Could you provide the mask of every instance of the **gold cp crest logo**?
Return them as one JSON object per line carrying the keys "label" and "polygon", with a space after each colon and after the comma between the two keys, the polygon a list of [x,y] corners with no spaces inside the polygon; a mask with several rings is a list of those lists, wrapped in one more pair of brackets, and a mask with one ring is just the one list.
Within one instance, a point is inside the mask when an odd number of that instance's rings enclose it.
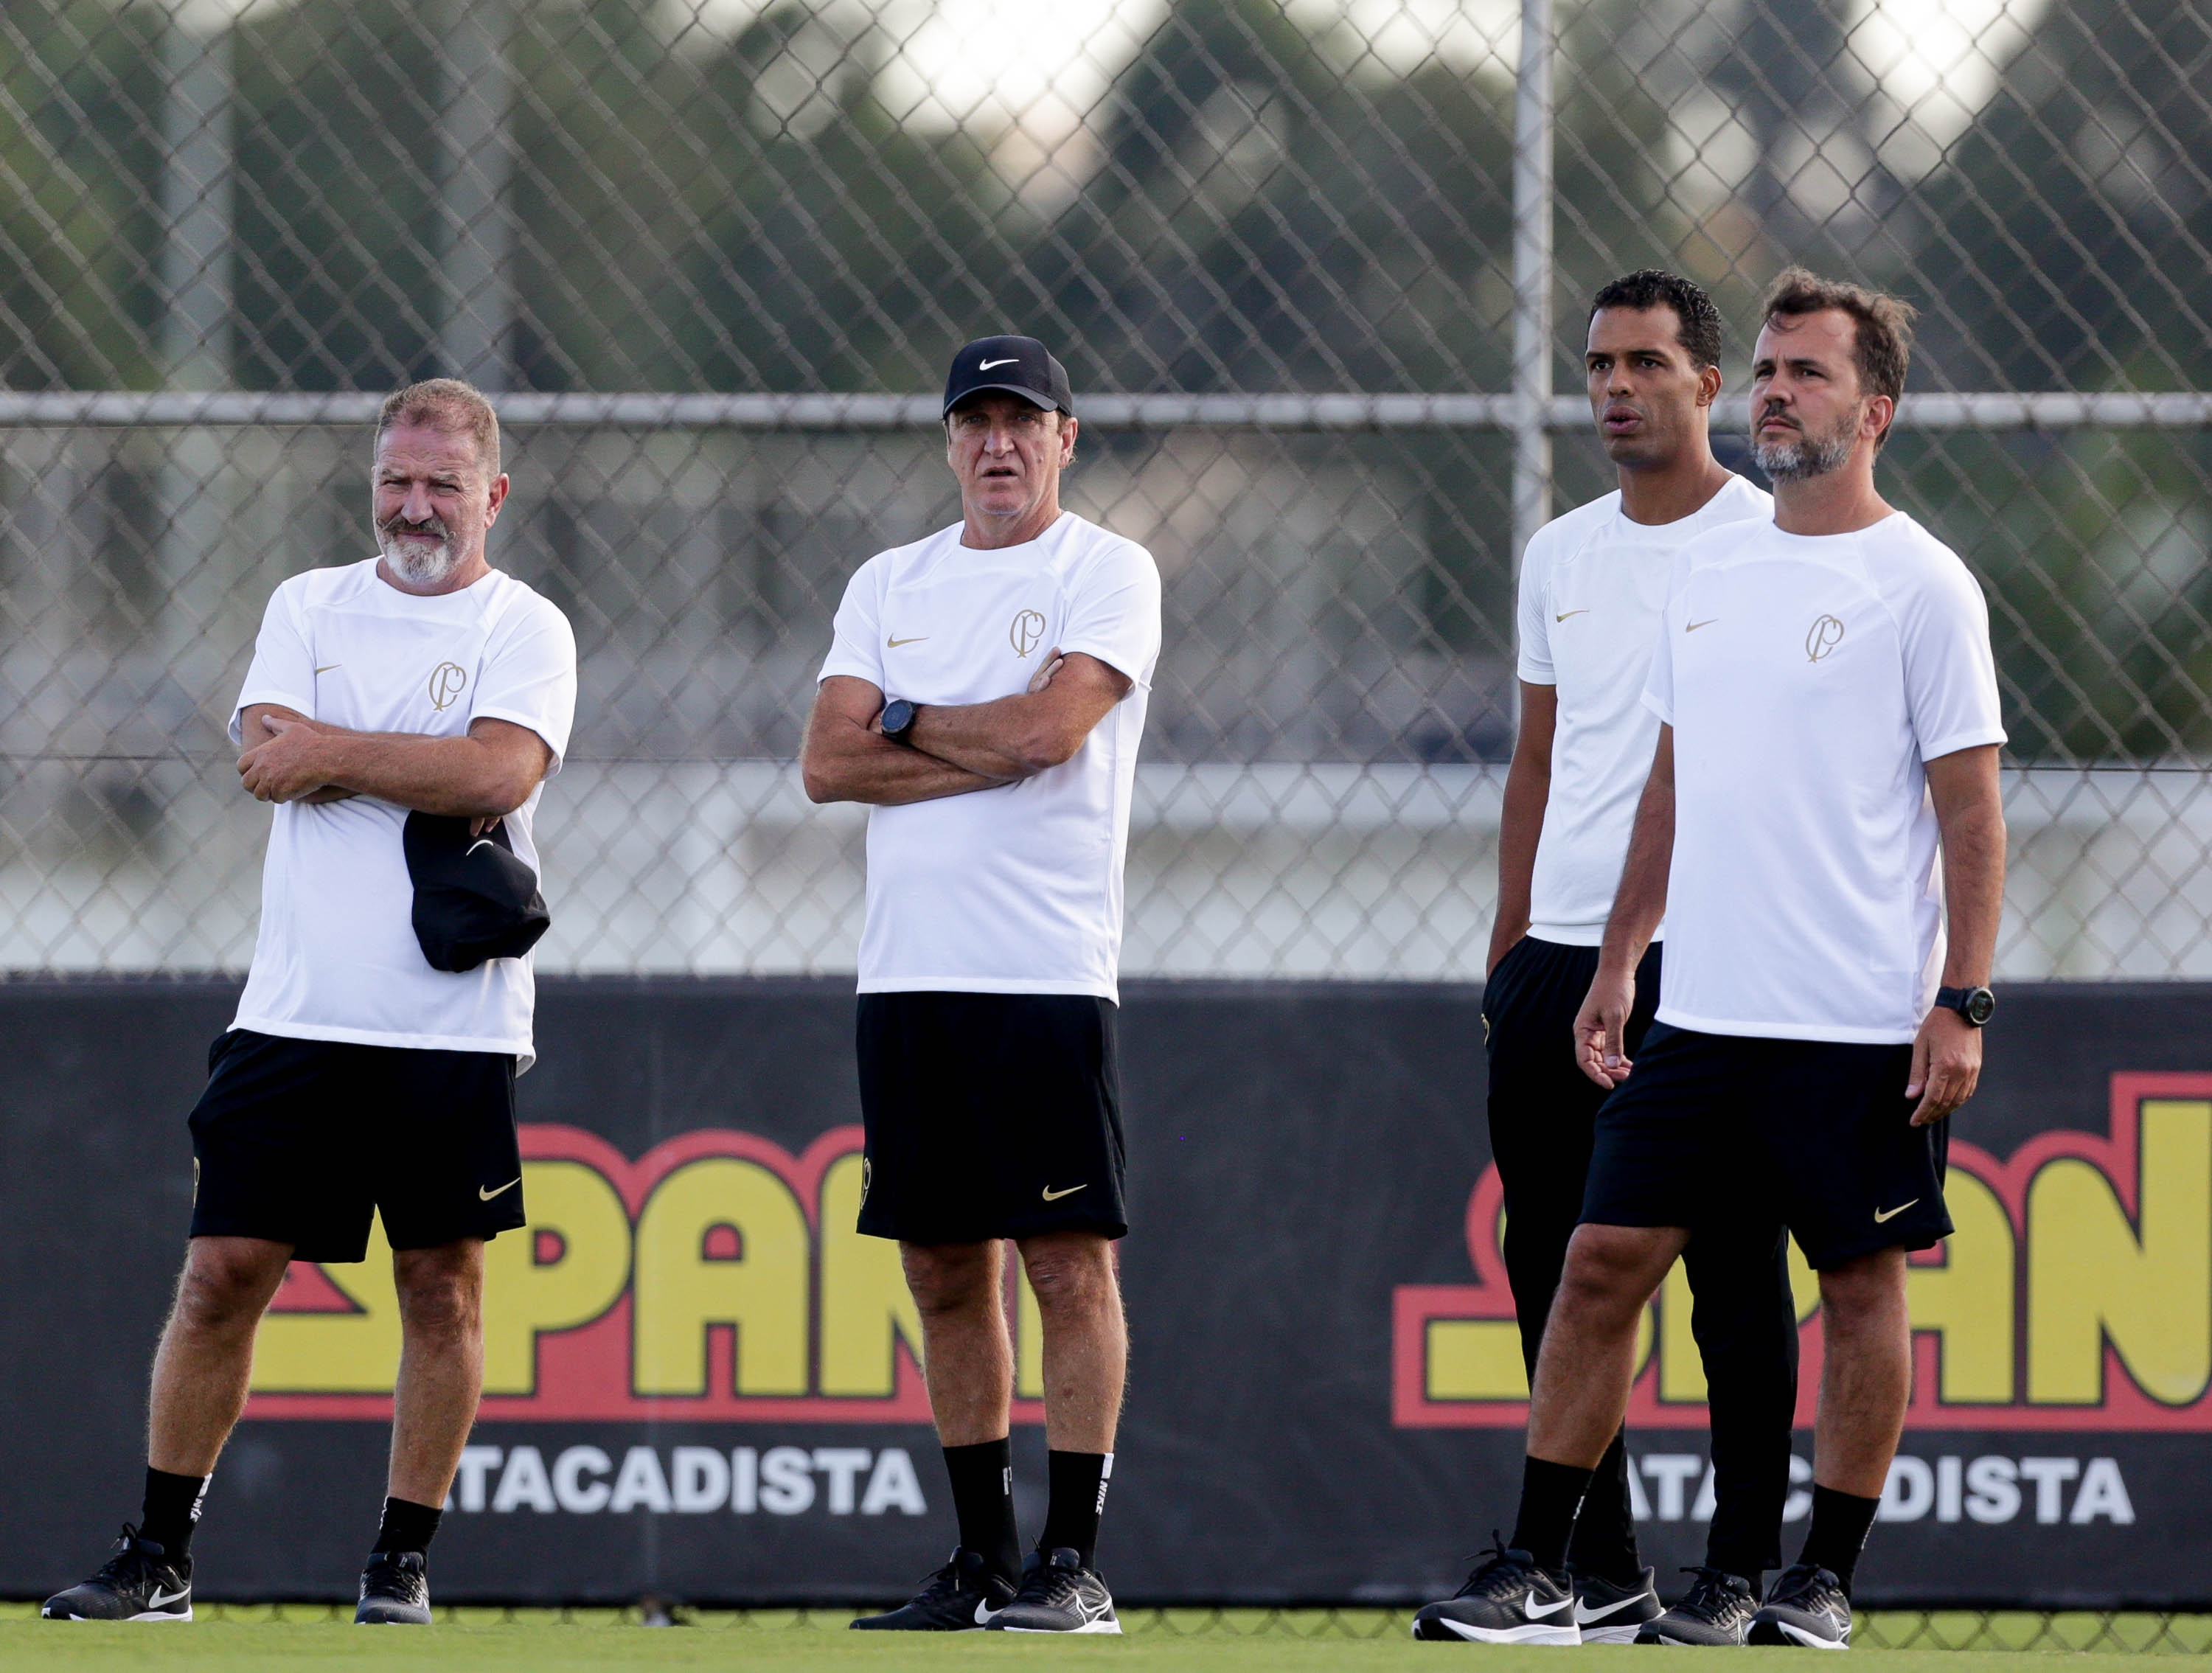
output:
{"label": "gold cp crest logo", "polygon": [[467,683],[467,672],[457,664],[448,661],[441,664],[432,672],[428,684],[428,693],[436,710],[443,711],[457,699]]}
{"label": "gold cp crest logo", "polygon": [[1844,636],[1844,624],[1832,615],[1824,614],[1817,618],[1809,630],[1806,640],[1806,648],[1809,661],[1817,662],[1831,654]]}
{"label": "gold cp crest logo", "polygon": [[1010,628],[1010,642],[1019,657],[1025,659],[1036,648],[1043,635],[1046,626],[1045,617],[1036,611],[1025,609],[1016,613]]}

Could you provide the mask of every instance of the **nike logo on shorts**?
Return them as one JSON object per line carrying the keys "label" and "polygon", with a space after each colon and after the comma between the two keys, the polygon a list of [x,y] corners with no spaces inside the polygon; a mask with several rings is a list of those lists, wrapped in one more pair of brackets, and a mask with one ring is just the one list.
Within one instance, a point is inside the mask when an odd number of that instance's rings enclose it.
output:
{"label": "nike logo on shorts", "polygon": [[517,1175],[517,1177],[495,1189],[479,1188],[479,1196],[481,1200],[488,1202],[520,1184],[522,1177]]}
{"label": "nike logo on shorts", "polygon": [[1085,1183],[1056,1191],[1048,1187],[1043,1188],[1042,1194],[1043,1201],[1050,1202],[1075,1193],[1087,1188],[1087,1181]]}
{"label": "nike logo on shorts", "polygon": [[1902,1213],[1906,1209],[1915,1205],[1921,1199],[1916,1198],[1909,1201],[1905,1203],[1887,1211],[1878,1210],[1873,1214],[1875,1224],[1881,1224]]}

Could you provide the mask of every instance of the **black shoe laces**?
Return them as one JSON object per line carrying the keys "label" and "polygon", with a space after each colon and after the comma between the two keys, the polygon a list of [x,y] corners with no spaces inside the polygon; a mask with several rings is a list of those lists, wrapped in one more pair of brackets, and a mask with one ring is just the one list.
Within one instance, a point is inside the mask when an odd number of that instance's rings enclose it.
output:
{"label": "black shoe laces", "polygon": [[154,1560],[140,1542],[138,1528],[128,1523],[122,1524],[118,1542],[112,1555],[94,1577],[95,1581],[123,1592],[142,1585],[151,1573]]}
{"label": "black shoe laces", "polygon": [[1838,1584],[1825,1570],[1811,1565],[1794,1565],[1779,1577],[1767,1601],[1771,1603],[1826,1612],[1844,1601]]}
{"label": "black shoe laces", "polygon": [[1065,1609],[1079,1600],[1082,1571],[1065,1568],[1047,1561],[1030,1570],[1024,1577],[1013,1602]]}
{"label": "black shoe laces", "polygon": [[1757,1605],[1748,1594],[1730,1583],[1735,1578],[1724,1571],[1705,1566],[1686,1567],[1681,1571],[1697,1577],[1694,1585],[1678,1608],[1683,1612],[1715,1623],[1752,1613]]}
{"label": "black shoe laces", "polygon": [[396,1598],[412,1603],[421,1603],[427,1597],[427,1566],[420,1562],[408,1563],[409,1553],[391,1554],[374,1553],[363,1573],[362,1594],[365,1598]]}
{"label": "black shoe laces", "polygon": [[1493,1545],[1474,1559],[1477,1565],[1455,1596],[1502,1599],[1525,1590],[1536,1567],[1522,1555],[1506,1548],[1500,1531],[1493,1529]]}

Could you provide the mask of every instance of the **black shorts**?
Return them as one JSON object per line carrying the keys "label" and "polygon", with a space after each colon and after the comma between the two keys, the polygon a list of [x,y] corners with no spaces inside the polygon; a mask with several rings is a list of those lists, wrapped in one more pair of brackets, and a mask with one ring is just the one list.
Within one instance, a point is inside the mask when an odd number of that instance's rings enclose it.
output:
{"label": "black shorts", "polygon": [[923,1244],[964,1244],[1079,1229],[1117,1239],[1127,1232],[1114,1002],[1097,996],[896,991],[860,995],[856,1025],[860,1085],[866,1139],[860,1232]]}
{"label": "black shorts", "polygon": [[1690,1228],[1732,1224],[1750,1214],[1779,1214],[1814,1269],[1829,1269],[1884,1248],[1929,1249],[1954,1230],[1943,1198],[1949,1122],[1910,1125],[1916,1101],[1904,1096],[1912,1054],[1910,1044],[1864,1044],[1712,1035],[1653,1024],[1627,1080],[1601,1108],[1582,1223]]}
{"label": "black shorts", "polygon": [[191,1236],[244,1236],[294,1245],[295,1259],[343,1264],[364,1260],[374,1211],[393,1250],[428,1248],[520,1228],[526,1224],[514,1108],[514,1058],[509,1055],[304,1040],[234,1029],[218,1037],[210,1050],[210,1080],[190,1118],[197,1179]]}

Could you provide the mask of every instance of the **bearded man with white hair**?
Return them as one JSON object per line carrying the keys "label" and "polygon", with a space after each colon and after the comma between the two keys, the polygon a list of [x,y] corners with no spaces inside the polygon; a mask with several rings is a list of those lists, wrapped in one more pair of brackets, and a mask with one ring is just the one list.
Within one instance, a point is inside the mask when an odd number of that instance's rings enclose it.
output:
{"label": "bearded man with white hair", "polygon": [[209,1080],[191,1117],[197,1184],[187,1255],[153,1367],[144,1512],[95,1577],[46,1601],[47,1619],[191,1620],[191,1537],[216,1460],[246,1404],[257,1327],[291,1259],[344,1263],[365,1259],[374,1214],[390,1244],[403,1329],[387,1496],[361,1587],[358,1622],[428,1624],[426,1552],[478,1405],[484,1241],[525,1225],[513,1083],[532,1060],[533,982],[528,949],[545,924],[532,826],[542,783],[567,747],[576,693],[574,638],[556,605],[487,563],[484,543],[508,493],[492,407],[466,383],[435,379],[394,393],[378,419],[371,475],[377,557],[292,576],[271,597],[230,729],[245,788],[276,806],[266,857],[258,940],[235,1020],[210,1049]]}

